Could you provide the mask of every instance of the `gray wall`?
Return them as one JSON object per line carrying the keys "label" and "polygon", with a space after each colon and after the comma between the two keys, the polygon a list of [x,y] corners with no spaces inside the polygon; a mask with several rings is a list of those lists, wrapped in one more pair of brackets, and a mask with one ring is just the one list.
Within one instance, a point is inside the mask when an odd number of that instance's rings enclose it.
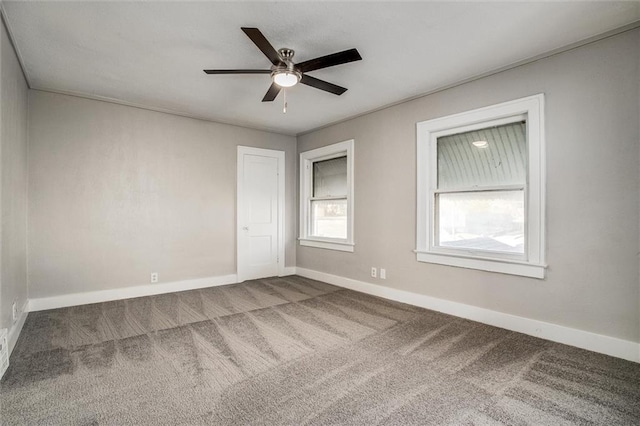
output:
{"label": "gray wall", "polygon": [[[355,253],[348,253],[305,247],[297,248],[297,266],[350,278],[633,341],[640,342],[639,289],[639,157],[640,135],[638,123],[640,96],[639,80],[640,30],[634,30],[620,35],[307,134],[298,138],[298,152],[349,139],[355,138]],[[547,279],[540,280],[417,262],[415,258],[416,200],[416,123],[422,121],[538,93],[546,94],[547,188]],[[369,277],[371,266],[387,268],[387,281]]]}
{"label": "gray wall", "polygon": [[192,119],[109,103],[38,91],[30,91],[29,156],[29,297],[33,298],[148,284],[151,272],[158,272],[162,282],[236,274],[236,147],[240,145],[283,150],[286,156],[286,266],[295,266],[295,204],[296,140],[292,137]]}
{"label": "gray wall", "polygon": [[0,197],[1,216],[0,305],[0,328],[12,328],[12,303],[16,300],[19,311],[23,308],[27,298],[27,249],[26,245],[27,227],[26,219],[27,203],[27,93],[28,89],[15,53],[9,39],[4,23],[0,21],[0,90],[1,94],[0,111],[0,168],[1,172]]}

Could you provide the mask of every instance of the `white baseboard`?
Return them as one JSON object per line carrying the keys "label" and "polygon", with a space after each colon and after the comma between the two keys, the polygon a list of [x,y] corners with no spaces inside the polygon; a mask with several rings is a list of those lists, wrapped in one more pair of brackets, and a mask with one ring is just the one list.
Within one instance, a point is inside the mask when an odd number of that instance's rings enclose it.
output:
{"label": "white baseboard", "polygon": [[294,266],[292,267],[285,267],[281,276],[285,276],[294,275],[296,274],[296,267]]}
{"label": "white baseboard", "polygon": [[8,343],[9,354],[10,356],[16,344],[18,339],[26,320],[29,310],[30,304],[28,300],[27,300],[22,308],[20,316],[10,329],[8,333]]}
{"label": "white baseboard", "polygon": [[396,301],[445,313],[548,340],[640,363],[640,343],[625,340],[518,316],[460,303],[387,287],[298,267],[295,272],[301,276],[322,281],[342,287]]}
{"label": "white baseboard", "polygon": [[71,294],[57,296],[29,299],[29,311],[38,311],[73,306],[132,298],[189,290],[237,283],[237,274],[231,274],[229,275],[203,278],[171,282],[154,284],[147,284],[138,286]]}

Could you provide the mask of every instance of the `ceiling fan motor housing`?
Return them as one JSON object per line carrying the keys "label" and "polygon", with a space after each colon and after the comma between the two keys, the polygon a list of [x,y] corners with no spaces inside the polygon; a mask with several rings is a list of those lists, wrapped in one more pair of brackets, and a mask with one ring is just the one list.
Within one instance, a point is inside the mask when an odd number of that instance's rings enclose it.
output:
{"label": "ceiling fan motor housing", "polygon": [[277,70],[282,71],[294,72],[298,74],[301,74],[297,69],[292,59],[295,53],[293,49],[286,48],[282,48],[278,50],[278,52],[282,60],[280,64],[275,65],[271,68],[275,71]]}

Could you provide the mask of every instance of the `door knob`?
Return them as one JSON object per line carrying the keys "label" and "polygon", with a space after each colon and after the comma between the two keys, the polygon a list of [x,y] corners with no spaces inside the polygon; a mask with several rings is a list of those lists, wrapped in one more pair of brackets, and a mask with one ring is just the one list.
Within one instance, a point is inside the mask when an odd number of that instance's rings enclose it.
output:
{"label": "door knob", "polygon": [[244,226],[243,228],[242,226],[242,230],[247,231],[249,230],[248,226]]}

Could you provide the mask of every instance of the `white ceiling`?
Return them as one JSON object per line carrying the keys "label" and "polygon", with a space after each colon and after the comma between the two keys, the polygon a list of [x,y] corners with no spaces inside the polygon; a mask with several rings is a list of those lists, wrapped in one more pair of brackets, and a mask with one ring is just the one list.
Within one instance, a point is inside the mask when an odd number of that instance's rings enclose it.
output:
{"label": "white ceiling", "polygon": [[[296,134],[432,91],[617,28],[640,19],[640,2],[410,2],[189,2],[143,1],[41,2],[4,0],[3,5],[5,16],[32,88],[49,90],[105,99],[217,121],[291,134]],[[260,102],[270,83],[269,75],[206,75],[201,71],[206,68],[246,68],[269,69],[270,63],[241,30],[241,26],[258,27],[275,48],[288,47],[296,51],[295,61],[299,62],[354,47],[358,49],[364,60],[308,73],[313,76],[349,88],[345,94],[337,97],[302,84],[288,90],[288,113],[282,114],[282,94],[272,103]]]}

